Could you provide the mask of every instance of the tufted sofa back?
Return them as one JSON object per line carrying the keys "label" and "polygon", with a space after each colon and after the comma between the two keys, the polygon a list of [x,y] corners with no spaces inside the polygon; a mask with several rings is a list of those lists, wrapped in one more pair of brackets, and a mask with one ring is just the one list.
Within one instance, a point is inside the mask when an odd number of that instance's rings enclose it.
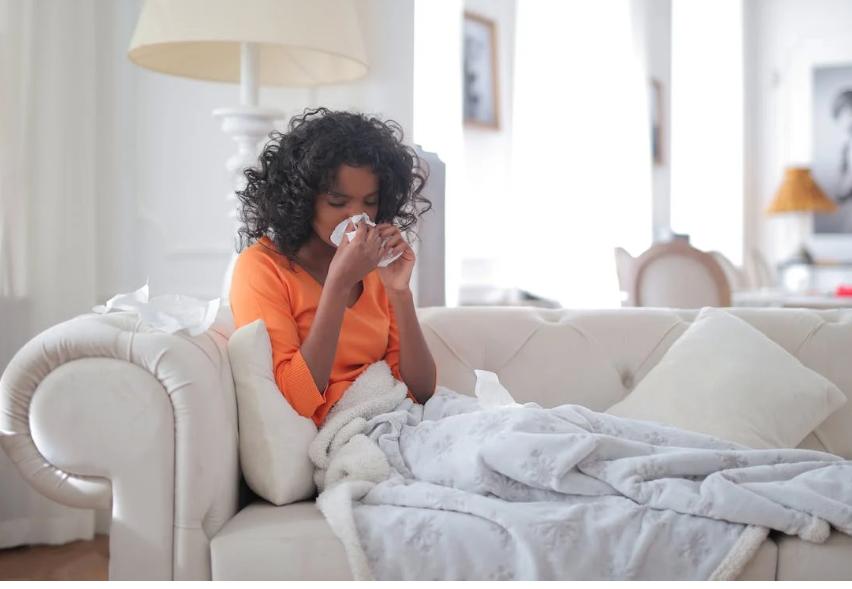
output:
{"label": "tufted sofa back", "polygon": [[[628,308],[605,310],[544,309],[529,307],[426,307],[417,311],[425,337],[438,367],[438,384],[472,395],[475,381],[474,368],[494,371],[518,402],[536,401],[545,407],[573,402],[602,412],[626,396],[685,331],[698,314],[699,310]],[[852,394],[852,310],[824,310],[757,308],[729,309],[735,315],[745,320],[802,362],[835,383],[849,399]],[[827,451],[852,459],[852,406],[852,401],[840,408],[803,441],[800,447]]]}

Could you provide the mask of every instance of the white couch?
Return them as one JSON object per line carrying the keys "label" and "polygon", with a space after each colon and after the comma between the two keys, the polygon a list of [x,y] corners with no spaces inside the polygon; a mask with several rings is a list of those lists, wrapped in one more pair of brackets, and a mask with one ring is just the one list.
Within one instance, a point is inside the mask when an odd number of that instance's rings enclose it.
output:
{"label": "white couch", "polygon": [[[82,315],[44,331],[19,351],[0,380],[0,443],[24,476],[41,493],[68,506],[113,509],[110,537],[110,579],[351,579],[343,548],[311,501],[278,507],[254,497],[241,478],[238,457],[237,404],[225,345],[234,327],[226,308],[212,328],[200,336],[170,335],[145,329],[132,314]],[[519,402],[536,401],[545,406],[576,402],[601,412],[624,397],[685,330],[698,311],[641,308],[591,311],[513,307],[418,308],[425,336],[438,366],[438,383],[469,394],[473,389],[475,367],[494,371]],[[733,311],[838,386],[847,395],[852,394],[852,310],[738,309]],[[852,579],[852,538],[835,531],[824,546],[773,533],[741,576],[745,579]],[[800,445],[852,458],[852,403],[845,404]]]}

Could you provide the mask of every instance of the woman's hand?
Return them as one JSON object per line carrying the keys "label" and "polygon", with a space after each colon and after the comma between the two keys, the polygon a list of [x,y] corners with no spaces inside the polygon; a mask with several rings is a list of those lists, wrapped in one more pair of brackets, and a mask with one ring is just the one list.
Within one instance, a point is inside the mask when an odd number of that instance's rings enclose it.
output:
{"label": "woman's hand", "polygon": [[387,255],[393,255],[401,251],[402,255],[386,267],[379,267],[378,272],[386,291],[391,292],[400,292],[408,290],[410,279],[416,259],[413,249],[403,238],[398,228],[388,223],[380,223],[375,228],[384,242]]}
{"label": "woman's hand", "polygon": [[[372,227],[364,223],[359,223],[352,241],[344,234],[335,254],[330,263],[326,282],[331,282],[347,291],[358,283],[371,271],[376,268],[379,261],[386,255],[387,249],[383,244],[377,227]],[[346,228],[346,233],[350,232],[354,227],[350,220]]]}

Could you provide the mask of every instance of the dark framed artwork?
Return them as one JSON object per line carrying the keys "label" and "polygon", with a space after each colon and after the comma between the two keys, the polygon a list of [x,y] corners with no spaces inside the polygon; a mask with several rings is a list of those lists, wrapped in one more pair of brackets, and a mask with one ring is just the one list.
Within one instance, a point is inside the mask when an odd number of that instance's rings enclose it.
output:
{"label": "dark framed artwork", "polygon": [[844,65],[833,65],[815,66],[812,71],[812,169],[813,179],[839,207],[835,213],[814,215],[814,232],[818,234],[852,234],[852,63]]}
{"label": "dark framed artwork", "polygon": [[463,25],[463,57],[462,61],[463,115],[465,125],[499,130],[500,126],[497,69],[497,48],[496,27],[494,21],[465,11]]}
{"label": "dark framed artwork", "polygon": [[659,166],[664,164],[663,151],[663,130],[662,126],[663,120],[663,93],[662,84],[658,79],[650,78],[648,87],[649,93],[649,113],[651,140],[651,147],[653,164]]}

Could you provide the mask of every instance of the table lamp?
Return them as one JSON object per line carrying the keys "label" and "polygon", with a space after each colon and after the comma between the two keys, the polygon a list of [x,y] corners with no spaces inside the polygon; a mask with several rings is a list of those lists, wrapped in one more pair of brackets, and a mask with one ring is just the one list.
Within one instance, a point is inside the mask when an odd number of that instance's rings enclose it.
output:
{"label": "table lamp", "polygon": [[813,212],[830,213],[837,210],[837,205],[828,197],[812,178],[809,168],[792,166],[786,169],[782,183],[766,213],[770,214],[791,213],[797,217],[799,221],[800,231],[798,249],[794,256],[795,260],[807,263],[813,263],[813,258],[804,245],[804,237]]}
{"label": "table lamp", "polygon": [[[259,85],[311,87],[352,81],[364,76],[369,70],[355,0],[145,0],[128,52],[130,60],[141,67],[168,74],[198,79],[240,84],[240,104],[236,107],[215,109],[213,115],[222,120],[222,129],[237,142],[237,153],[225,163],[238,191],[244,186],[243,169],[257,164],[258,144],[273,129],[274,121],[284,119],[284,112],[258,106]],[[235,256],[234,252],[224,278],[222,300],[227,302]],[[235,222],[235,235],[239,220],[236,195],[232,193],[227,196]]]}

